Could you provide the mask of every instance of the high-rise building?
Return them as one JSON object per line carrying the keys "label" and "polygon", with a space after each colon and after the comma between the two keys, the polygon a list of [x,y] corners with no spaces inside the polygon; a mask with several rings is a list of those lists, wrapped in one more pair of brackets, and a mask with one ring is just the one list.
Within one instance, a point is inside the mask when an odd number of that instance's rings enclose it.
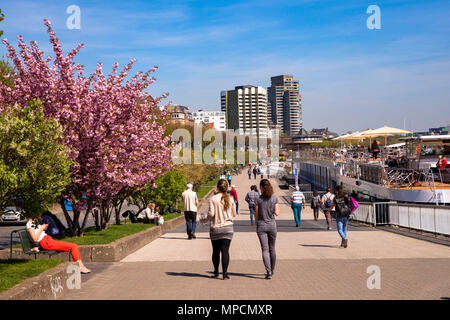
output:
{"label": "high-rise building", "polygon": [[224,131],[226,129],[225,112],[221,111],[205,111],[200,109],[199,111],[195,112],[193,112],[193,116],[195,123],[200,124],[210,125],[213,128],[220,131]]}
{"label": "high-rise building", "polygon": [[271,85],[268,89],[268,119],[275,125],[280,125],[283,132],[289,135],[294,135],[300,132],[303,126],[302,117],[302,111],[301,96],[299,90],[299,81],[293,79],[293,75],[281,75],[279,76],[271,77]]}
{"label": "high-rise building", "polygon": [[236,86],[234,90],[224,91],[221,92],[221,110],[225,112],[226,118],[227,129],[239,130],[239,134],[249,134],[267,137],[268,131],[267,104],[267,93],[264,88],[250,85],[243,86]]}

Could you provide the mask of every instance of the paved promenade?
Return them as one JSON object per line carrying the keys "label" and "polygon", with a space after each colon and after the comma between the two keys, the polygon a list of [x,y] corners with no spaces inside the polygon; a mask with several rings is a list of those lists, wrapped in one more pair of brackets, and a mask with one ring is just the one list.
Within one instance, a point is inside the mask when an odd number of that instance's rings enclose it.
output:
{"label": "paved promenade", "polygon": [[[257,184],[260,180],[249,180],[246,173],[233,178],[232,183],[238,185],[239,214],[235,224],[235,232],[230,251],[230,280],[212,279],[211,246],[208,227],[199,224],[197,231],[197,239],[188,241],[184,225],[173,232],[168,233],[117,263],[88,264],[93,273],[82,278],[83,282],[80,290],[69,291],[63,298],[68,299],[361,299],[438,299],[450,297],[450,247],[411,238],[365,226],[349,226],[349,248],[340,248],[340,239],[335,226],[332,231],[327,231],[323,213],[318,221],[313,220],[312,211],[307,207],[302,213],[302,228],[296,228],[291,209],[285,200],[286,190],[279,189],[275,179],[271,179],[279,199],[281,213],[277,220],[278,229],[277,242],[277,264],[274,277],[270,280],[263,279],[265,271],[262,261],[259,243],[255,228],[250,225],[248,207],[244,198],[251,184]],[[379,266],[381,273],[381,289],[367,289],[367,279],[372,275],[367,273],[367,268],[372,265]]]}

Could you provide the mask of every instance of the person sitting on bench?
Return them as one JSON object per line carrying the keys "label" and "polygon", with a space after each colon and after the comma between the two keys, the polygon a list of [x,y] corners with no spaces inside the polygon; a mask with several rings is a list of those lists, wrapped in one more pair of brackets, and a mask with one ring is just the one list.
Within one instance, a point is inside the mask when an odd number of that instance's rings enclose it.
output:
{"label": "person sitting on bench", "polygon": [[32,241],[38,244],[42,249],[47,250],[53,250],[57,251],[70,252],[71,255],[74,261],[79,263],[80,271],[81,273],[86,274],[92,272],[82,263],[80,252],[77,244],[61,241],[54,240],[53,238],[46,234],[45,230],[48,228],[48,224],[40,225],[38,219],[34,220],[30,218],[26,224],[26,228],[30,237]]}

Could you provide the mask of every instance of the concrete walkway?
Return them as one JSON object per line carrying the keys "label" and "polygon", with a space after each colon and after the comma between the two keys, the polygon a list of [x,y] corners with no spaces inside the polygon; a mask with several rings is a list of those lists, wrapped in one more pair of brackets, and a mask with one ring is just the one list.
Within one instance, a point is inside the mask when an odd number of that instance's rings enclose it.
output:
{"label": "concrete walkway", "polygon": [[[83,279],[82,288],[67,293],[63,298],[68,299],[438,299],[450,297],[450,247],[398,235],[364,226],[349,226],[349,248],[340,248],[340,239],[335,227],[330,231],[326,231],[326,223],[322,213],[319,221],[314,221],[310,207],[302,211],[302,228],[296,228],[291,209],[286,201],[287,191],[279,188],[275,179],[270,179],[279,198],[281,213],[277,220],[278,230],[276,275],[270,280],[263,279],[265,271],[261,258],[261,252],[255,227],[250,226],[248,207],[244,199],[250,185],[259,183],[260,179],[250,180],[245,172],[238,177],[234,177],[232,183],[238,186],[239,215],[235,223],[235,232],[230,251],[231,262],[229,268],[231,279],[227,281],[212,279],[211,246],[208,226],[199,225],[197,229],[197,239],[188,241],[184,226],[161,237],[117,263],[103,264],[89,264],[94,273]],[[381,272],[381,289],[368,289],[367,281],[371,274],[367,273],[367,268],[374,265],[379,267]]]}

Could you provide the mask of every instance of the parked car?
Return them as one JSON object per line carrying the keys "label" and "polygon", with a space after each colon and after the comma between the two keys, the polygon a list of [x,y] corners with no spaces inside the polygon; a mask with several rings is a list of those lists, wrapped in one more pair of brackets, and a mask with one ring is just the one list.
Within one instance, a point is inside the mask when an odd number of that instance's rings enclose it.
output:
{"label": "parked car", "polygon": [[17,208],[18,207],[11,206],[7,206],[3,211],[3,213],[1,217],[1,220],[5,222],[8,221],[22,221],[21,216],[23,212],[22,210]]}

